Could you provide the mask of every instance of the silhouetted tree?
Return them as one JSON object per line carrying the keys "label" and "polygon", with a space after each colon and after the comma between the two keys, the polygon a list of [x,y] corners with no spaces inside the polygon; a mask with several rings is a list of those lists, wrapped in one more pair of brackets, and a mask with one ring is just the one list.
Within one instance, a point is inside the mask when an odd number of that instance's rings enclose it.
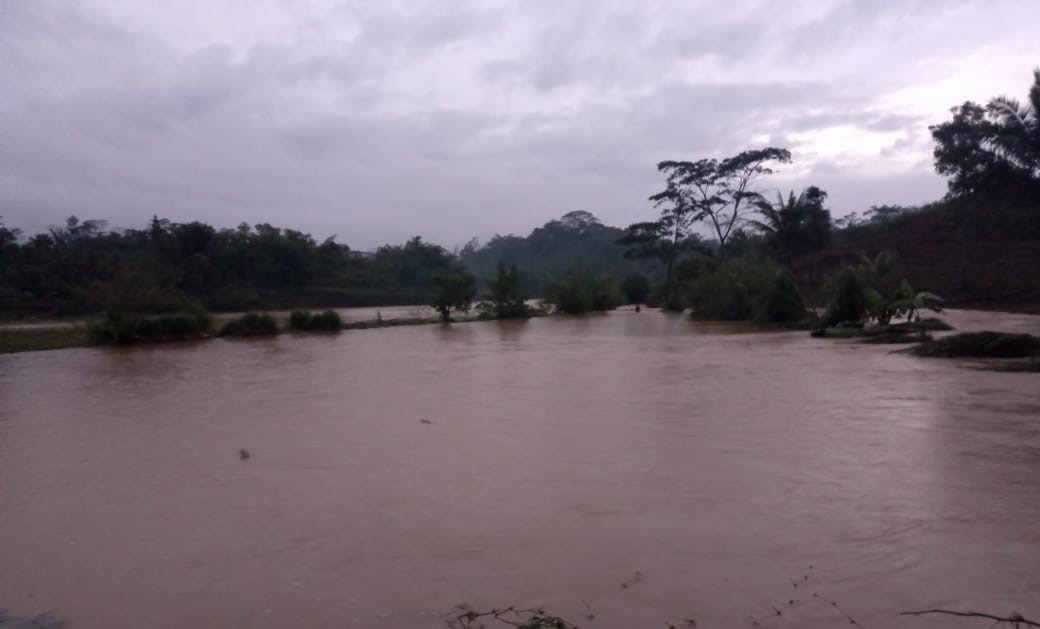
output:
{"label": "silhouetted tree", "polygon": [[798,255],[820,250],[827,245],[830,236],[831,222],[830,212],[823,205],[828,194],[814,185],[802,191],[796,198],[792,189],[786,199],[778,191],[776,202],[772,203],[763,198],[757,200],[755,205],[762,220],[753,220],[749,222],[764,233],[766,245],[782,263],[789,267],[794,257]]}
{"label": "silhouetted tree", "polygon": [[934,151],[935,167],[938,173],[949,177],[948,186],[950,196],[963,196],[996,191],[1019,183],[1036,183],[1040,178],[1040,67],[1033,72],[1034,81],[1029,92],[1028,102],[1024,104],[1007,97],[995,97],[985,107],[969,101],[950,110],[954,117],[949,121],[929,127],[936,144]]}
{"label": "silhouetted tree", "polygon": [[664,161],[658,164],[658,170],[667,175],[667,186],[665,190],[650,197],[656,204],[663,204],[687,223],[703,221],[709,225],[717,239],[719,259],[725,259],[727,239],[740,225],[745,215],[762,196],[751,187],[757,179],[774,172],[767,164],[791,162],[790,152],[786,149],[768,147],[741,152],[735,156],[720,160],[702,159],[695,162],[679,161]]}

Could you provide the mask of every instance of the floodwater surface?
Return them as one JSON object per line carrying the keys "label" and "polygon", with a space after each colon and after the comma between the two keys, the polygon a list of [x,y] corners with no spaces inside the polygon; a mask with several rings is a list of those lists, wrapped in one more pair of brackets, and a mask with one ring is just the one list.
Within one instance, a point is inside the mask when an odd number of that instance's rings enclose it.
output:
{"label": "floodwater surface", "polygon": [[[657,627],[691,617],[702,627],[819,627],[848,625],[842,609],[865,627],[982,627],[968,620],[898,617],[899,610],[943,607],[1040,616],[1040,376],[979,371],[966,362],[912,358],[885,347],[811,338],[805,332],[755,333],[746,327],[691,322],[679,316],[626,311],[597,316],[409,327],[251,340],[221,340],[131,348],[87,348],[0,356],[0,607],[19,617],[50,611],[76,628],[437,627],[451,606],[543,605],[585,627]],[[960,328],[1040,332],[1038,317],[960,312],[948,316]]]}

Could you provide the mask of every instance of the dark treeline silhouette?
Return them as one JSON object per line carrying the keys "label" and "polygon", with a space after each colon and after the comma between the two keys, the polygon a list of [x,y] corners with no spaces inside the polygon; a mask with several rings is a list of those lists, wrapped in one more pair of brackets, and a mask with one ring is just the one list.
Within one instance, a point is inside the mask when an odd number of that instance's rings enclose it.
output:
{"label": "dark treeline silhouette", "polygon": [[11,229],[0,228],[0,308],[10,314],[79,314],[103,311],[158,312],[181,310],[192,304],[217,311],[299,306],[417,304],[429,300],[433,276],[463,270],[460,261],[445,249],[416,237],[402,245],[381,247],[372,253],[357,252],[331,238],[319,243],[306,233],[262,224],[219,230],[202,222],[176,223],[154,217],[148,228],[108,231],[98,219],[81,221],[72,216],[64,226],[25,239]]}

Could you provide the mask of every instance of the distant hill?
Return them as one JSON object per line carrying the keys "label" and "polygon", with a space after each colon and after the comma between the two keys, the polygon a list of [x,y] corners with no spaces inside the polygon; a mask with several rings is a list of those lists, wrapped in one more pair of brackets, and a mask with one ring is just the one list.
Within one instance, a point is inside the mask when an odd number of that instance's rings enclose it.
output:
{"label": "distant hill", "polygon": [[623,257],[624,248],[615,242],[626,233],[623,229],[605,225],[591,213],[584,211],[574,211],[533,230],[527,237],[512,235],[503,236],[497,235],[482,246],[474,239],[459,252],[460,258],[473,274],[482,279],[493,277],[499,262],[517,265],[523,276],[524,287],[530,295],[540,295],[546,283],[562,278],[572,268],[582,266],[594,274],[614,275],[619,281],[631,273],[642,273],[655,280],[661,275],[660,265],[654,262],[629,260]]}

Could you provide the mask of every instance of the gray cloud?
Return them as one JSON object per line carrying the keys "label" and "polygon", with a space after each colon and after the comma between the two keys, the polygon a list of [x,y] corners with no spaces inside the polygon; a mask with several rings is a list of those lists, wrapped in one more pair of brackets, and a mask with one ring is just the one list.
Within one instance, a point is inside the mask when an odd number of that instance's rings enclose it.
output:
{"label": "gray cloud", "polygon": [[0,212],[6,223],[32,231],[60,222],[69,214],[108,219],[113,226],[140,227],[153,215],[232,226],[243,220],[291,226],[366,248],[420,234],[449,246],[495,233],[522,232],[573,209],[589,210],[615,225],[639,220],[653,212],[645,199],[662,185],[654,164],[663,159],[724,155],[769,142],[789,146],[797,160],[767,186],[824,186],[838,214],[880,203],[915,203],[941,196],[944,183],[931,172],[928,124],[944,117],[946,107],[968,98],[1024,92],[1033,63],[1030,25],[1040,16],[1040,7],[1028,0],[1007,0],[1000,6],[1019,15],[1011,24],[977,1],[899,3],[841,0],[784,3],[734,0],[723,9],[713,2],[535,2],[283,3],[276,0],[164,6],[114,0],[85,4],[43,0],[11,0],[0,9]]}

